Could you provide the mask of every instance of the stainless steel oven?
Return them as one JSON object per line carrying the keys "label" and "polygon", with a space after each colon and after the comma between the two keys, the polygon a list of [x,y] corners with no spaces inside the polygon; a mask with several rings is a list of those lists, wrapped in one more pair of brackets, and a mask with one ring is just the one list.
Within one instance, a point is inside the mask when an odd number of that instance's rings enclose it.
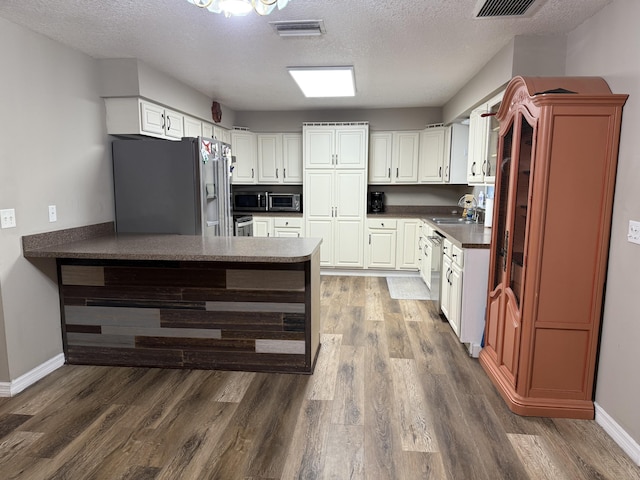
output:
{"label": "stainless steel oven", "polygon": [[234,232],[235,236],[253,236],[253,217],[250,215],[234,215]]}

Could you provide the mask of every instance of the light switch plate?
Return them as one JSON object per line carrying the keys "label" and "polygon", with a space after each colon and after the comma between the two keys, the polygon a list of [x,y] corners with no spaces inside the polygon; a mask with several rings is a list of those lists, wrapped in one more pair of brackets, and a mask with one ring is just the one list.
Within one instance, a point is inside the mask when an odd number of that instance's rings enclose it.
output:
{"label": "light switch plate", "polygon": [[628,241],[632,243],[640,244],[640,222],[631,220],[629,221],[628,240]]}
{"label": "light switch plate", "polygon": [[4,209],[0,211],[0,227],[4,229],[7,228],[12,228],[16,227],[15,209]]}
{"label": "light switch plate", "polygon": [[54,205],[49,205],[48,208],[49,222],[56,222],[57,220],[57,213],[56,206]]}

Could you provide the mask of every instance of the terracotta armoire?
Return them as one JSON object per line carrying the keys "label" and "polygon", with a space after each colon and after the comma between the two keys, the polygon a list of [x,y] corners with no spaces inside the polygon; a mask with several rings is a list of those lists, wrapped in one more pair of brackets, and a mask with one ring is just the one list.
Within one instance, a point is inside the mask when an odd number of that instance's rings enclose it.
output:
{"label": "terracotta armoire", "polygon": [[593,393],[608,255],[611,217],[622,110],[628,95],[613,95],[605,81],[596,77],[514,77],[508,85],[497,116],[500,124],[488,293],[484,347],[479,361],[512,411],[524,415],[590,419],[594,417]]}

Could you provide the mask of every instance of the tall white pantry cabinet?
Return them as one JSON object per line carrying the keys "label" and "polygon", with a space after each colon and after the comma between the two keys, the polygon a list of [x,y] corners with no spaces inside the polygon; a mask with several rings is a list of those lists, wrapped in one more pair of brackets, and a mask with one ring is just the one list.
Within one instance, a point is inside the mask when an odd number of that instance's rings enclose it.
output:
{"label": "tall white pantry cabinet", "polygon": [[367,171],[369,122],[355,122],[353,123],[303,123],[304,172],[303,195],[303,205],[306,221],[305,236],[310,237],[322,238],[320,265],[326,267],[355,268],[364,268],[365,220],[366,212]]}

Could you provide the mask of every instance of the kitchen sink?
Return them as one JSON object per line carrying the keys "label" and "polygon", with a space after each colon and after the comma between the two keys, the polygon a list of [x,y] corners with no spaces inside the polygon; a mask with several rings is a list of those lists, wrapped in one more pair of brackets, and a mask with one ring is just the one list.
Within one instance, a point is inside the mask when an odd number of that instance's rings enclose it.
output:
{"label": "kitchen sink", "polygon": [[477,222],[460,217],[435,217],[430,219],[437,224],[468,224],[475,223]]}

